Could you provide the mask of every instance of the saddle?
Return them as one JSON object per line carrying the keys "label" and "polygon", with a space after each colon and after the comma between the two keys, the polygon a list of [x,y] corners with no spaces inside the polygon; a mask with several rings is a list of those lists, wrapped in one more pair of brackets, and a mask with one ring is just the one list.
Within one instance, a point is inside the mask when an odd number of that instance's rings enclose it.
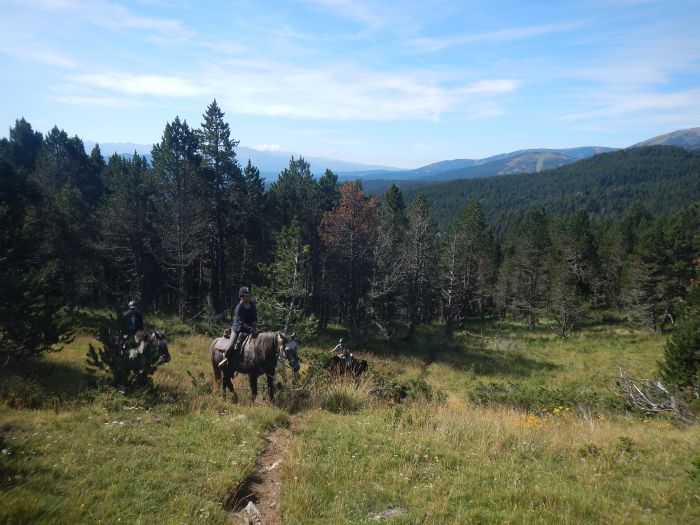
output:
{"label": "saddle", "polygon": [[233,338],[229,337],[222,337],[218,339],[217,339],[214,345],[214,348],[221,351],[225,352],[230,348],[233,343]]}

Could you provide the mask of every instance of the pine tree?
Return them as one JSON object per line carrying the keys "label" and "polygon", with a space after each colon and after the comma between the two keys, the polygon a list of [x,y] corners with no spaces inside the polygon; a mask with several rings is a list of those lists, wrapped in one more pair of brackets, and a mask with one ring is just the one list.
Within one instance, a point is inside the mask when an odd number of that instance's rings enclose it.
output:
{"label": "pine tree", "polygon": [[476,200],[472,200],[467,205],[443,244],[440,256],[442,308],[444,318],[448,325],[461,323],[468,315],[484,315],[488,306],[492,302],[494,281],[496,269],[496,247],[491,233],[487,227],[482,209]]}
{"label": "pine tree", "polygon": [[549,284],[548,257],[551,242],[549,236],[547,216],[542,208],[537,208],[530,211],[524,220],[516,224],[510,231],[504,247],[505,258],[500,270],[500,284],[503,306],[517,316],[524,317],[531,326],[536,324],[545,311]]}
{"label": "pine tree", "polygon": [[56,277],[63,288],[64,297],[69,304],[75,305],[86,299],[93,299],[97,285],[94,244],[97,235],[94,213],[102,194],[102,187],[99,176],[84,149],[82,141],[77,137],[69,138],[65,131],[54,127],[46,136],[36,160],[36,168],[30,177],[42,193],[44,207],[40,216],[42,235],[38,241],[47,261],[55,261],[57,272]]}
{"label": "pine tree", "polygon": [[105,293],[108,303],[118,299],[122,301],[127,297],[139,298],[144,304],[155,296],[154,283],[158,283],[153,256],[153,243],[155,235],[153,220],[153,208],[152,204],[156,194],[145,158],[135,153],[130,160],[116,154],[111,156],[103,172],[103,182],[105,189],[105,195],[97,212],[100,228],[100,235],[97,246],[104,260],[105,270],[102,278],[105,282]]}
{"label": "pine tree", "polygon": [[234,231],[241,229],[240,221],[234,221],[234,210],[239,210],[244,203],[244,180],[236,159],[235,149],[239,142],[230,138],[230,126],[223,120],[224,114],[214,100],[207,108],[203,116],[204,120],[198,133],[203,172],[203,177],[208,183],[207,191],[209,216],[207,229],[209,257],[208,266],[209,279],[208,288],[215,311],[220,311],[223,307],[225,294],[224,289],[228,283],[227,252],[227,238],[231,239]]}
{"label": "pine tree", "polygon": [[[667,342],[664,353],[664,360],[659,365],[662,377],[671,384],[683,390],[691,396],[696,398],[700,396],[700,279],[692,282],[688,290],[688,296],[681,304],[677,326]],[[696,259],[698,274],[700,278],[700,259]]]}
{"label": "pine tree", "polygon": [[434,291],[437,286],[437,274],[435,250],[436,232],[434,223],[430,215],[430,202],[423,196],[419,196],[411,205],[408,212],[408,227],[406,247],[406,297],[404,303],[405,314],[408,327],[407,339],[413,337],[416,329],[419,324],[429,321],[432,317],[435,297]]}
{"label": "pine tree", "polygon": [[0,160],[0,222],[3,226],[0,230],[0,326],[0,368],[11,359],[20,358],[60,349],[61,345],[71,341],[71,333],[59,289],[54,286],[55,266],[46,265],[35,239],[41,234],[40,224],[36,219],[43,206],[39,193],[32,185],[23,170],[16,170],[6,162]]}
{"label": "pine tree", "polygon": [[393,184],[384,195],[378,211],[378,217],[372,257],[373,263],[373,270],[368,298],[368,311],[377,329],[386,337],[392,336],[396,329],[394,325],[398,319],[399,310],[406,292],[406,260],[404,248],[408,223],[408,217],[402,194],[398,187]]}
{"label": "pine tree", "polygon": [[174,121],[166,125],[161,142],[153,147],[153,172],[159,197],[156,208],[157,216],[156,228],[160,238],[160,256],[166,270],[175,276],[173,287],[176,291],[178,316],[183,320],[188,309],[189,297],[192,275],[205,253],[205,246],[207,219],[206,182],[202,177],[198,138],[195,132],[183,121],[176,117]]}
{"label": "pine tree", "polygon": [[258,307],[260,316],[273,326],[287,333],[293,332],[301,338],[314,334],[317,328],[317,322],[314,316],[306,316],[302,307],[308,293],[307,283],[311,277],[310,252],[310,246],[303,243],[303,235],[299,225],[295,220],[290,226],[282,229],[277,236],[274,262],[269,265],[262,265],[263,273],[269,278],[269,286],[260,288],[258,292]]}

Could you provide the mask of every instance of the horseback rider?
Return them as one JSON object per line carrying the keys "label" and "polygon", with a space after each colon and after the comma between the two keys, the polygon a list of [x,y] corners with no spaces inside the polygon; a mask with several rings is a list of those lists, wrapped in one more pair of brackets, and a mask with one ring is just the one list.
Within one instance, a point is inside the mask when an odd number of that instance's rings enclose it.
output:
{"label": "horseback rider", "polygon": [[334,355],[340,357],[344,362],[346,370],[351,366],[352,361],[353,357],[351,352],[349,348],[344,344],[344,340],[341,338],[338,343],[331,351]]}
{"label": "horseback rider", "polygon": [[257,327],[257,315],[255,303],[252,300],[250,289],[244,285],[239,291],[240,302],[236,307],[234,313],[234,320],[231,329],[232,332],[231,337],[232,341],[225,353],[224,359],[218,364],[219,368],[224,368],[231,358],[240,352],[247,335],[257,336],[258,332]]}
{"label": "horseback rider", "polygon": [[126,331],[128,335],[133,337],[138,331],[142,331],[144,329],[143,318],[142,313],[138,310],[136,301],[130,300],[128,303],[128,310],[125,314],[126,324]]}

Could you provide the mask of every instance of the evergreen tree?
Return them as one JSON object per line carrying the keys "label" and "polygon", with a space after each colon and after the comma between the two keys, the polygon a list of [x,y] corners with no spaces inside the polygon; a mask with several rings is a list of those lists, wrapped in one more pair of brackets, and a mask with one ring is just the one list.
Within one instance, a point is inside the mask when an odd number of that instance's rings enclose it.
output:
{"label": "evergreen tree", "polygon": [[283,228],[278,234],[275,252],[275,260],[269,265],[262,265],[263,273],[269,278],[269,286],[260,288],[258,295],[258,307],[261,316],[276,329],[280,329],[286,333],[294,332],[297,336],[304,337],[314,334],[318,325],[314,316],[306,316],[302,307],[308,293],[307,282],[311,279],[310,246],[303,243],[303,235],[298,222],[294,221],[291,226]]}
{"label": "evergreen tree", "polygon": [[406,292],[406,260],[404,248],[408,223],[408,217],[402,194],[398,187],[392,184],[383,197],[379,210],[372,258],[373,262],[373,270],[368,298],[368,311],[374,324],[383,335],[388,337],[393,335],[400,308]]}
{"label": "evergreen tree", "polygon": [[109,160],[103,172],[103,183],[105,187],[105,194],[98,212],[100,236],[97,246],[104,260],[105,271],[102,279],[105,284],[105,295],[108,302],[118,300],[124,303],[126,298],[139,298],[144,304],[155,298],[158,279],[153,253],[155,230],[153,222],[153,202],[156,193],[146,160],[135,152],[130,160],[115,154]]}
{"label": "evergreen tree", "polygon": [[[678,323],[667,343],[664,353],[664,359],[659,365],[662,377],[671,384],[683,390],[691,396],[697,398],[700,394],[700,279],[692,282],[688,290],[688,297],[680,304]],[[696,259],[696,264],[700,278],[700,259]]]}
{"label": "evergreen tree", "polygon": [[430,203],[427,198],[421,196],[410,205],[408,213],[409,223],[406,246],[406,298],[404,304],[406,319],[408,326],[408,338],[412,338],[418,325],[431,320],[435,301],[435,291],[437,283],[437,273],[435,251],[436,230],[430,214]]}
{"label": "evergreen tree", "polygon": [[43,206],[39,193],[32,185],[23,170],[16,170],[6,162],[0,160],[0,222],[3,226],[0,230],[0,335],[0,368],[13,358],[20,358],[60,349],[60,345],[71,341],[68,320],[62,307],[63,299],[54,284],[55,266],[45,264],[36,242],[37,236],[41,235],[40,224],[37,220]]}
{"label": "evergreen tree", "polygon": [[188,309],[190,291],[193,279],[192,275],[200,266],[205,250],[207,220],[206,179],[203,179],[197,134],[183,121],[176,117],[172,123],[167,123],[160,144],[153,146],[153,172],[159,197],[156,207],[157,216],[156,227],[161,242],[160,249],[161,260],[168,272],[175,275],[172,285],[176,292],[178,316],[183,320]]}
{"label": "evergreen tree", "polygon": [[524,317],[530,325],[535,325],[546,309],[549,285],[548,258],[550,247],[547,216],[542,208],[537,208],[530,211],[525,219],[519,223],[510,231],[504,247],[505,259],[500,271],[500,284],[503,306],[517,316]]}
{"label": "evergreen tree", "polygon": [[492,236],[486,225],[482,209],[476,200],[471,200],[460,216],[443,244],[440,256],[442,308],[444,318],[448,325],[461,323],[467,316],[484,314],[493,297],[493,287],[496,269],[496,247]]}
{"label": "evergreen tree", "polygon": [[218,312],[223,308],[225,294],[224,289],[229,281],[227,267],[227,247],[226,238],[231,239],[235,231],[241,229],[240,221],[234,221],[234,210],[240,210],[245,203],[244,194],[244,180],[237,162],[234,148],[238,145],[238,141],[230,139],[230,126],[223,120],[224,114],[214,100],[207,108],[203,116],[204,120],[198,133],[200,150],[203,166],[203,174],[208,183],[206,193],[209,202],[207,209],[209,213],[207,235],[209,256],[208,265],[209,280],[208,289],[214,309]]}
{"label": "evergreen tree", "polygon": [[102,193],[102,186],[94,167],[85,151],[82,141],[77,137],[69,138],[65,132],[54,127],[47,135],[37,157],[35,170],[32,174],[32,179],[41,192],[44,205],[40,216],[42,235],[38,240],[46,261],[52,261],[56,268],[56,277],[63,289],[63,295],[69,304],[75,305],[85,300],[94,299],[97,286],[94,244],[97,235],[94,211],[98,204]]}
{"label": "evergreen tree", "polygon": [[233,200],[230,204],[237,212],[235,216],[235,224],[240,224],[240,229],[232,234],[234,250],[237,255],[234,268],[233,281],[237,286],[249,282],[258,282],[263,278],[254,262],[268,260],[271,231],[270,233],[271,224],[267,219],[267,195],[265,191],[265,183],[258,168],[253,165],[249,159],[243,171],[244,187],[243,201]]}

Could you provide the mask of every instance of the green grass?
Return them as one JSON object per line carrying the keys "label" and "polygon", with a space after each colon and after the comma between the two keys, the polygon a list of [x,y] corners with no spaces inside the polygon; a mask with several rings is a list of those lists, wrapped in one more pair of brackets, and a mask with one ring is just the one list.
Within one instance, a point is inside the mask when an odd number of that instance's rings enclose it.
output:
{"label": "green grass", "polygon": [[[30,375],[30,381],[37,386],[33,391],[47,397],[40,408],[16,410],[6,405],[0,409],[0,523],[223,523],[230,522],[226,511],[227,499],[252,471],[257,456],[264,445],[264,437],[275,428],[288,425],[287,414],[263,402],[251,407],[249,401],[236,406],[211,394],[207,356],[208,342],[202,338],[184,337],[174,340],[171,349],[175,359],[156,373],[158,390],[155,394],[126,396],[112,389],[89,390],[90,378],[84,371],[84,353],[90,338],[80,337],[64,351],[47,356],[42,364],[47,375]],[[203,381],[203,385],[194,386],[186,370]]]}
{"label": "green grass", "polygon": [[[291,442],[282,461],[283,488],[281,506],[282,523],[370,523],[387,510],[397,513],[391,523],[690,523],[700,521],[700,434],[697,427],[627,413],[617,399],[614,387],[618,364],[639,377],[653,377],[666,340],[663,336],[644,333],[620,324],[594,324],[562,341],[546,326],[531,328],[515,322],[486,321],[447,336],[441,326],[423,327],[414,341],[374,341],[356,356],[370,360],[370,372],[363,382],[331,381],[320,369],[339,334],[338,330],[302,345],[304,394],[281,390],[283,405],[301,412],[305,424]],[[240,404],[222,401],[212,389],[207,336],[191,335],[184,328],[170,331],[172,361],[155,374],[155,393],[128,396],[109,388],[96,389],[85,369],[84,355],[91,337],[81,335],[63,351],[3,372],[0,396],[0,523],[229,523],[230,495],[249,476],[267,434],[289,423],[289,414],[264,400],[265,385],[259,384],[262,400],[251,406],[247,377],[235,378]],[[482,406],[471,401],[486,390],[491,392]],[[408,397],[397,404],[399,390]]]}
{"label": "green grass", "polygon": [[[311,423],[290,447],[283,501],[284,523],[371,523],[373,517],[390,508],[402,508],[406,514],[391,523],[691,523],[700,519],[698,484],[687,474],[689,452],[699,446],[697,433],[660,422],[632,424],[625,420],[581,420],[565,414],[543,419],[510,410],[478,409],[454,404],[440,408],[419,405],[381,409],[352,416],[341,416],[318,411]],[[582,450],[598,450],[597,455],[582,455]]]}

